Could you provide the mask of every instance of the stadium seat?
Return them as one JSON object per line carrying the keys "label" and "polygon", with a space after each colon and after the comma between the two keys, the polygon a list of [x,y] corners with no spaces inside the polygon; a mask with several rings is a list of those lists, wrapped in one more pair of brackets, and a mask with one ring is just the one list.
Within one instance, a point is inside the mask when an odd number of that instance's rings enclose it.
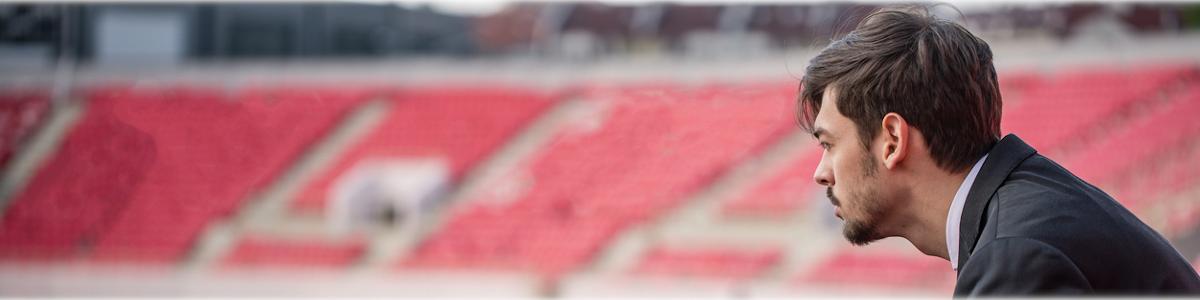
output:
{"label": "stadium seat", "polygon": [[318,238],[282,238],[265,235],[256,235],[241,238],[228,255],[221,260],[221,266],[227,269],[268,268],[301,268],[324,269],[343,269],[349,267],[362,257],[366,249],[366,241],[360,237],[356,237],[341,241],[325,241]]}

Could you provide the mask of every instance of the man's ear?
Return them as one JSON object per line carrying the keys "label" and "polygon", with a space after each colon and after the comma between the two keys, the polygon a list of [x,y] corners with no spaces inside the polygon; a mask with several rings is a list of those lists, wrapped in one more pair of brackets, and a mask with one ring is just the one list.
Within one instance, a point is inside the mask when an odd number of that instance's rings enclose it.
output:
{"label": "man's ear", "polygon": [[903,117],[896,113],[888,113],[883,118],[881,122],[881,128],[883,132],[883,154],[882,161],[885,167],[889,169],[894,169],[906,158],[910,136],[909,131],[909,125]]}

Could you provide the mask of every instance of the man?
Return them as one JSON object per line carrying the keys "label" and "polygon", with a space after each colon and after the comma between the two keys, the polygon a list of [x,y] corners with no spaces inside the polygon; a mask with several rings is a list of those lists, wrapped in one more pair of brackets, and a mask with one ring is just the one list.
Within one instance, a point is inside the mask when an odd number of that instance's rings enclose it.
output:
{"label": "man", "polygon": [[837,216],[844,220],[843,235],[856,246],[894,235],[905,238],[925,254],[946,258],[958,273],[955,296],[1043,294],[1190,294],[1200,292],[1200,279],[1187,261],[1163,238],[1108,195],[1044,157],[1013,134],[1000,138],[1001,100],[989,45],[959,25],[931,15],[927,7],[883,10],[866,17],[857,28],[813,57],[803,80],[798,112],[803,128],[812,132],[825,150],[813,179],[827,188]]}

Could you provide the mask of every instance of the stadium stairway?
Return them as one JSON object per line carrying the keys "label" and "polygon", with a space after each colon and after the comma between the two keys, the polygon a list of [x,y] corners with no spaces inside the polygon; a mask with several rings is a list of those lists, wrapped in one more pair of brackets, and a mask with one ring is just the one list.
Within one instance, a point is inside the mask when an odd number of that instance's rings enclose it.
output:
{"label": "stadium stairway", "polygon": [[33,130],[25,143],[13,149],[12,156],[4,169],[3,176],[0,180],[0,207],[6,207],[9,201],[13,199],[12,195],[18,188],[23,187],[34,174],[34,170],[43,163],[80,117],[85,109],[86,103],[73,99],[68,101],[53,101],[64,104],[55,109],[49,110],[42,125]]}
{"label": "stadium stairway", "polygon": [[43,89],[33,88],[27,88],[14,91],[0,91],[0,169],[4,168],[18,150],[39,127],[49,112],[51,104],[49,92]]}

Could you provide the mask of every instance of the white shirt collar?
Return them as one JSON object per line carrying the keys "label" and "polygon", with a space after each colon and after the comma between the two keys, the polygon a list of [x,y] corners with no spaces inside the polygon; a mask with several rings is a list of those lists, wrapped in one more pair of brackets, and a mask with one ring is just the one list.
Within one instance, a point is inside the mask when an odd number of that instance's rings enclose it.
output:
{"label": "white shirt collar", "polygon": [[977,176],[987,156],[986,154],[976,162],[958,189],[953,199],[948,213],[946,225],[946,242],[951,265],[954,270],[958,270],[958,258],[960,227],[960,222],[967,195]]}

